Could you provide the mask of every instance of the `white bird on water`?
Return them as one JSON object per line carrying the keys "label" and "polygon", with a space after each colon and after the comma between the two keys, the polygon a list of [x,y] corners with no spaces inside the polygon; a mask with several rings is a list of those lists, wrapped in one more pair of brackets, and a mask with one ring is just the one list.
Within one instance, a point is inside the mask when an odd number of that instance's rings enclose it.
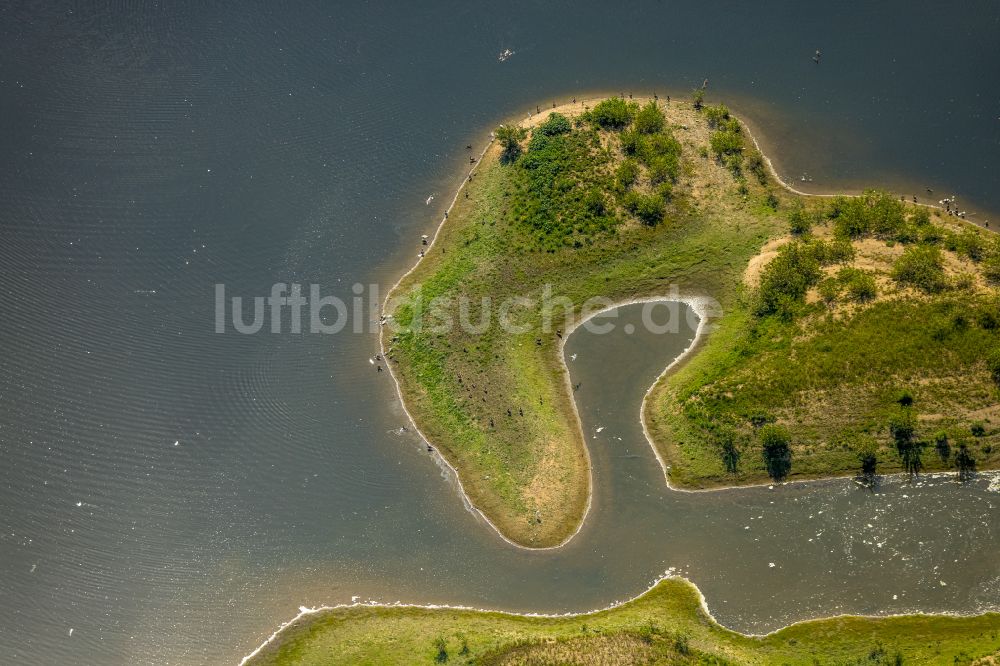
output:
{"label": "white bird on water", "polygon": [[428,205],[433,201],[434,197],[435,196],[431,195],[426,199],[425,204],[426,205]]}

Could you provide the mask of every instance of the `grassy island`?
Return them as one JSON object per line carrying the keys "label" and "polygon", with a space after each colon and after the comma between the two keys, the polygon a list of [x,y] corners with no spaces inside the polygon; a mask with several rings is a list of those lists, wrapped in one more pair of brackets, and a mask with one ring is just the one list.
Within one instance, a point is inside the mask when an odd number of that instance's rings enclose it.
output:
{"label": "grassy island", "polygon": [[[1000,247],[992,235],[955,217],[872,190],[859,197],[802,197],[777,182],[744,126],[723,106],[706,106],[698,96],[693,102],[616,99],[567,105],[533,116],[520,125],[503,125],[460,193],[422,261],[397,285],[388,304],[382,344],[405,404],[425,436],[458,471],[466,494],[503,535],[529,548],[558,545],[573,533],[585,514],[589,493],[589,462],[561,353],[563,336],[581,316],[582,303],[596,296],[616,301],[673,294],[714,297],[722,311],[697,354],[657,384],[646,403],[644,418],[674,486],[694,488],[838,475],[952,469],[967,474],[999,462],[997,382],[1000,378]],[[500,325],[496,305],[514,295],[534,304],[507,311],[518,332]],[[540,302],[556,306],[543,317]],[[434,326],[448,320],[469,325]]]}
{"label": "grassy island", "polygon": [[556,617],[533,617],[481,611],[438,608],[354,606],[327,610],[298,619],[248,662],[252,666],[363,664],[472,664],[487,665],[692,664],[715,665],[738,664],[862,664],[870,666],[925,664],[990,666],[1000,657],[1000,615],[989,614],[973,617],[917,616],[883,618],[841,617],[799,623],[763,637],[746,636],[721,627],[704,610],[697,588],[682,579],[665,579],[639,598],[612,609],[584,615]]}
{"label": "grassy island", "polygon": [[[660,296],[712,297],[721,305],[695,354],[655,384],[644,405],[643,421],[674,485],[691,488],[852,474],[873,480],[882,472],[955,469],[964,477],[999,462],[997,389],[1000,376],[1000,247],[993,236],[955,217],[874,190],[857,197],[803,197],[779,184],[744,126],[722,106],[706,106],[698,94],[692,103],[615,99],[568,105],[499,129],[419,264],[399,282],[387,303],[382,347],[408,410],[423,433],[457,470],[469,498],[508,539],[529,547],[556,546],[572,535],[587,511],[590,471],[561,345],[593,296],[617,301]],[[761,638],[721,628],[707,613],[696,589],[684,580],[666,579],[637,599],[605,611],[576,616],[538,617],[445,608],[354,606],[326,610],[297,619],[249,660],[252,664],[427,663],[492,664],[995,664],[1000,655],[1000,616],[840,617],[799,623]],[[507,312],[507,326],[486,313],[513,295],[533,303]]]}

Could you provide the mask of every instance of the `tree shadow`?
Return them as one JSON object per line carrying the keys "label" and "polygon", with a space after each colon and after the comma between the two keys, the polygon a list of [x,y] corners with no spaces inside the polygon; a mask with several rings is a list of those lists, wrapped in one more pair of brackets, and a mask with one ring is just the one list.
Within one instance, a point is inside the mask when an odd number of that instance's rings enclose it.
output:
{"label": "tree shadow", "polygon": [[961,444],[958,451],[955,456],[955,464],[958,470],[958,477],[960,482],[966,482],[975,478],[976,472],[976,461],[969,451],[967,445]]}
{"label": "tree shadow", "polygon": [[881,488],[883,477],[878,474],[867,475],[863,473],[859,473],[855,478],[854,476],[856,482],[867,490],[873,493],[877,492]]}
{"label": "tree shadow", "polygon": [[734,475],[738,472],[739,462],[741,457],[741,453],[734,441],[727,441],[722,446],[721,457],[727,472]]}
{"label": "tree shadow", "polygon": [[947,462],[951,455],[951,448],[947,438],[939,438],[935,443],[935,449],[939,457],[942,462]]}
{"label": "tree shadow", "polygon": [[500,162],[505,165],[510,165],[516,162],[523,152],[520,146],[515,144],[515,145],[507,148],[501,153]]}
{"label": "tree shadow", "polygon": [[924,443],[908,439],[904,440],[897,440],[896,445],[897,451],[900,456],[904,470],[911,475],[915,475],[919,474],[923,467],[922,458]]}

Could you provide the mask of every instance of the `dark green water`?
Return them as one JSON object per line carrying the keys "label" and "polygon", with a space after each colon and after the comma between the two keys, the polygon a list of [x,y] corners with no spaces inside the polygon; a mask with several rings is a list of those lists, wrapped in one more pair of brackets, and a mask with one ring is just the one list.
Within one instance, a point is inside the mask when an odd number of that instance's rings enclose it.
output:
{"label": "dark green water", "polygon": [[[599,2],[402,5],[317,3],[89,3],[33,1],[0,5],[0,489],[0,653],[4,662],[30,664],[233,663],[301,606],[348,601],[352,596],[535,610],[583,610],[632,596],[670,566],[698,582],[721,622],[757,632],[797,619],[843,611],[977,610],[998,604],[997,494],[934,481],[870,496],[845,481],[694,496],[668,492],[637,426],[638,404],[646,385],[688,341],[573,337],[580,359],[617,360],[613,367],[573,365],[586,432],[606,426],[593,444],[597,494],[591,518],[578,537],[560,552],[529,553],[509,548],[465,510],[452,484],[414,438],[395,434],[405,422],[387,377],[372,370],[375,335],[214,335],[213,284],[224,283],[236,295],[266,295],[274,281],[316,283],[346,299],[354,282],[390,284],[411,261],[461,179],[469,142],[479,148],[498,121],[590,91],[681,93],[709,78],[709,96],[744,110],[790,179],[808,171],[818,189],[883,184],[908,193],[957,194],[970,211],[1000,211],[995,175],[1000,167],[1000,11],[994,3],[884,3],[862,10],[807,3],[728,4],[640,2],[619,10]],[[590,391],[614,380],[619,401]],[[957,558],[968,573],[944,579]],[[505,64],[495,58],[506,47],[516,52]]]}

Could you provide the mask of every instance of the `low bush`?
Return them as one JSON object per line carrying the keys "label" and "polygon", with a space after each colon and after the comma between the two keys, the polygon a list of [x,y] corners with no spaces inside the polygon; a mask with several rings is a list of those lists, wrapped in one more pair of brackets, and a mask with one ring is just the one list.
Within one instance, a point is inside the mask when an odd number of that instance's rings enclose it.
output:
{"label": "low bush", "polygon": [[714,154],[721,159],[728,155],[737,154],[744,149],[743,138],[738,131],[716,130],[710,135],[710,147]]}
{"label": "low bush", "polygon": [[822,300],[829,305],[835,302],[839,298],[842,291],[842,283],[835,277],[826,277],[818,284],[818,292]]}
{"label": "low bush", "polygon": [[665,205],[663,200],[657,195],[645,195],[631,190],[625,197],[623,201],[623,207],[638,218],[648,226],[654,226],[660,223],[663,219],[665,212]]}
{"label": "low bush", "polygon": [[757,314],[765,315],[775,313],[789,314],[789,306],[801,302],[809,288],[816,284],[822,275],[814,247],[809,244],[796,241],[783,246],[776,257],[762,271],[759,293],[760,302]]}
{"label": "low bush", "polygon": [[992,252],[981,262],[981,268],[986,279],[991,283],[995,285],[1000,283],[1000,252]]}
{"label": "low bush", "polygon": [[633,108],[623,99],[616,97],[612,97],[597,104],[590,113],[590,119],[603,129],[618,130],[623,129],[631,123],[633,116]]}
{"label": "low bush", "polygon": [[763,158],[758,152],[752,151],[747,160],[747,168],[757,179],[761,185],[766,185],[767,181],[767,175]]}
{"label": "low bush", "polygon": [[876,282],[872,274],[864,270],[851,267],[844,267],[838,272],[837,277],[838,281],[843,285],[849,299],[858,302],[865,302],[873,300],[877,294],[877,289]]}
{"label": "low bush", "polygon": [[715,129],[725,125],[730,118],[730,114],[728,108],[721,104],[716,106],[708,106],[704,108],[704,114],[707,122],[710,128]]}
{"label": "low bush", "polygon": [[554,112],[549,115],[548,119],[539,125],[536,131],[549,136],[567,133],[572,130],[572,126],[570,122],[564,115]]}
{"label": "low bush", "polygon": [[830,216],[834,221],[834,231],[838,236],[854,239],[872,235],[885,239],[895,239],[899,231],[906,221],[904,204],[888,193],[876,190],[867,190],[861,196],[852,198],[838,197],[834,201]]}
{"label": "low bush", "polygon": [[973,229],[969,228],[962,231],[951,234],[945,239],[946,248],[960,255],[964,256],[975,262],[981,262],[987,255],[987,245],[985,240],[981,234]]}
{"label": "low bush", "polygon": [[696,111],[701,111],[704,106],[704,98],[705,94],[703,89],[696,89],[692,91],[692,100],[693,106]]}
{"label": "low bush", "polygon": [[792,207],[788,215],[789,228],[793,235],[803,235],[810,232],[812,225],[812,221],[806,214],[803,206],[800,204]]}
{"label": "low bush", "polygon": [[851,243],[847,241],[839,240],[828,242],[821,240],[811,240],[808,244],[817,260],[824,266],[829,265],[848,262],[854,259],[855,255],[854,249]]}
{"label": "low bush", "polygon": [[626,190],[632,186],[638,178],[639,174],[639,167],[635,160],[629,159],[625,159],[619,166],[616,171],[615,178],[617,184],[622,190]]}
{"label": "low bush", "polygon": [[986,330],[992,331],[1000,328],[1000,308],[996,301],[988,301],[980,306],[976,312],[976,321],[980,327]]}
{"label": "low bush", "polygon": [[895,262],[892,273],[892,278],[902,285],[914,287],[926,293],[937,293],[943,291],[947,286],[947,281],[944,274],[942,254],[937,247],[926,245],[918,245],[907,248],[904,252]]}
{"label": "low bush", "polygon": [[663,113],[654,101],[651,101],[639,109],[635,116],[634,125],[637,132],[644,134],[654,134],[661,131],[664,128],[665,120]]}

